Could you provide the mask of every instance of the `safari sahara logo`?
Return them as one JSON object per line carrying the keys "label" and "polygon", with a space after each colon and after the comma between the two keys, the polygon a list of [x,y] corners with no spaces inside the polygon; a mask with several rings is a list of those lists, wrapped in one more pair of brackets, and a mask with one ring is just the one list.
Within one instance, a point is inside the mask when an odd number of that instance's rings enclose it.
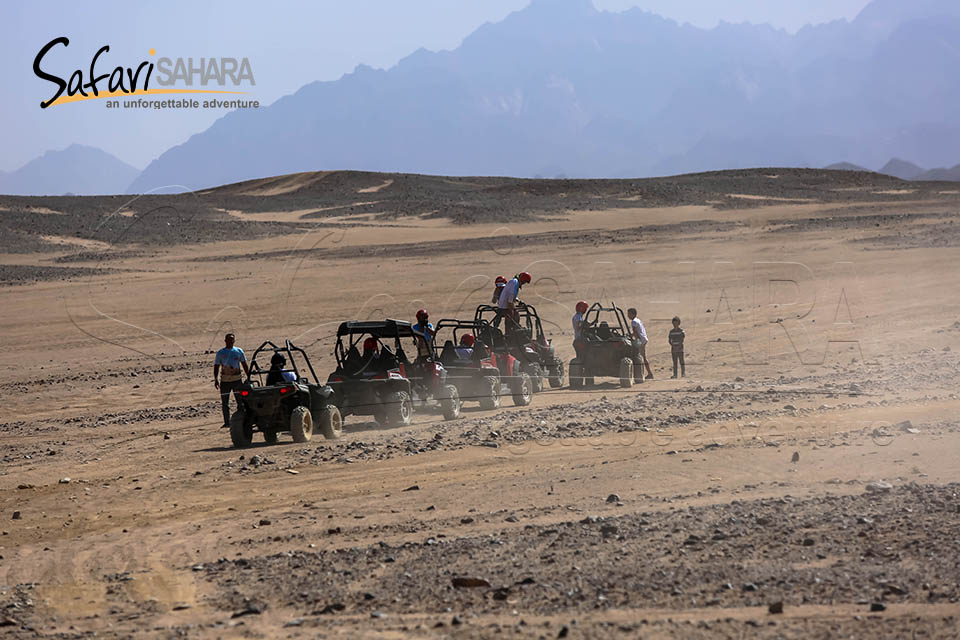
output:
{"label": "safari sahara logo", "polygon": [[[89,73],[85,76],[83,69],[75,69],[66,79],[41,67],[45,57],[54,47],[69,47],[69,38],[57,37],[41,48],[34,60],[33,69],[36,76],[53,84],[55,89],[51,97],[41,102],[40,107],[44,109],[65,103],[102,98],[118,98],[141,95],[206,93],[225,94],[245,94],[238,88],[256,86],[249,60],[229,57],[211,58],[176,58],[162,57],[153,62],[145,59],[135,67],[116,66],[108,73],[102,71],[103,65],[98,66],[101,56],[110,51],[109,45],[101,46],[89,62]],[[152,57],[156,55],[156,50],[151,48],[148,53]],[[229,86],[236,90],[223,89]],[[153,83],[160,88],[152,88]]]}

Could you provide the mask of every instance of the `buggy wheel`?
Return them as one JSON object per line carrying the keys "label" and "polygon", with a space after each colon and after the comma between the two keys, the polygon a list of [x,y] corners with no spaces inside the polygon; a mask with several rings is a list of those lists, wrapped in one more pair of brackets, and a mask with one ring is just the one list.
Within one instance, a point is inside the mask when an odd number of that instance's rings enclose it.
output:
{"label": "buggy wheel", "polygon": [[461,403],[459,392],[456,386],[452,385],[446,385],[443,390],[440,402],[445,420],[453,420],[460,417]]}
{"label": "buggy wheel", "polygon": [[569,368],[569,386],[573,389],[578,389],[584,387],[583,365],[575,359],[571,361]]}
{"label": "buggy wheel", "polygon": [[319,420],[319,431],[327,440],[337,439],[341,436],[342,430],[343,420],[338,408],[332,405],[329,405],[320,411]]}
{"label": "buggy wheel", "polygon": [[593,386],[595,383],[595,377],[593,376],[585,376],[584,379],[584,385],[587,386]]}
{"label": "buggy wheel", "polygon": [[247,448],[252,445],[253,429],[252,424],[247,424],[246,415],[246,411],[237,411],[231,416],[230,429],[231,439],[235,448]]}
{"label": "buggy wheel", "polygon": [[410,395],[404,391],[398,391],[388,395],[387,401],[389,405],[386,410],[387,419],[391,425],[398,426],[406,426],[411,423],[413,411],[413,404]]}
{"label": "buggy wheel", "polygon": [[501,400],[500,395],[500,382],[498,378],[494,376],[486,376],[484,379],[486,385],[484,389],[487,393],[479,398],[479,404],[481,409],[488,410],[499,409]]}
{"label": "buggy wheel", "polygon": [[564,367],[563,362],[558,360],[552,368],[549,378],[549,383],[551,388],[559,388],[563,386],[564,378]]}
{"label": "buggy wheel", "polygon": [[628,358],[623,358],[620,362],[619,374],[621,387],[626,388],[632,387],[633,383],[634,366],[632,360]]}
{"label": "buggy wheel", "polygon": [[525,373],[521,373],[515,380],[513,384],[512,393],[513,401],[516,406],[526,406],[531,403],[533,395],[533,383],[529,375]]}
{"label": "buggy wheel", "polygon": [[528,374],[530,377],[532,384],[532,389],[533,393],[538,393],[542,391],[544,387],[544,379],[542,370],[539,364],[533,363],[528,366]]}
{"label": "buggy wheel", "polygon": [[293,437],[295,443],[303,443],[307,442],[311,439],[313,432],[313,424],[311,412],[306,407],[298,406],[293,409],[290,420],[290,432]]}
{"label": "buggy wheel", "polygon": [[278,439],[278,435],[276,431],[271,430],[269,431],[263,431],[264,439],[267,444],[273,444],[277,443]]}

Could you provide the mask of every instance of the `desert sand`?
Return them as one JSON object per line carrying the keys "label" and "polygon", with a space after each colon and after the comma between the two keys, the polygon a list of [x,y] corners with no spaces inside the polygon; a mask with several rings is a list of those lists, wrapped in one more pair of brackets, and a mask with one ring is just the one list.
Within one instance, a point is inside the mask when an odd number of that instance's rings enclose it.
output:
{"label": "desert sand", "polygon": [[[257,638],[368,637],[669,638],[956,637],[960,632],[960,463],[960,358],[960,195],[943,184],[910,183],[869,174],[769,169],[646,181],[529,181],[331,172],[260,180],[184,196],[0,199],[0,336],[0,456],[0,624],[9,638]],[[212,358],[229,329],[249,355],[261,341],[289,339],[308,351],[321,377],[333,370],[333,332],[343,319],[408,318],[425,306],[433,319],[469,316],[489,295],[494,276],[533,273],[521,297],[537,306],[564,359],[572,357],[570,317],[579,298],[637,307],[647,330],[655,379],[627,390],[606,378],[582,392],[561,388],[536,395],[531,406],[484,412],[468,405],[459,420],[445,422],[437,409],[422,407],[409,428],[382,429],[360,417],[347,418],[341,439],[232,448],[212,382]],[[667,333],[676,314],[686,330],[687,378],[672,381]]]}

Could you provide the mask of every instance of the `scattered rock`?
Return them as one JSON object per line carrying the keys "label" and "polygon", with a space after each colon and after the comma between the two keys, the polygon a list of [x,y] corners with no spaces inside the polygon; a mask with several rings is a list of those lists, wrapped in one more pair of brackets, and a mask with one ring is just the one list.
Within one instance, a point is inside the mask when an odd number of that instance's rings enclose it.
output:
{"label": "scattered rock", "polygon": [[516,515],[511,515],[506,518],[505,517],[505,522],[511,523],[515,523],[519,522],[519,520]]}
{"label": "scattered rock", "polygon": [[260,526],[269,526],[273,523],[268,519],[261,519],[258,524]]}
{"label": "scattered rock", "polygon": [[325,615],[345,610],[345,605],[341,603],[331,603],[319,610],[315,611],[312,615]]}
{"label": "scattered rock", "polygon": [[893,489],[893,485],[885,481],[877,481],[868,483],[865,487],[866,492],[871,493],[888,493]]}
{"label": "scattered rock", "polygon": [[742,589],[745,592],[754,592],[758,591],[758,588],[756,584],[752,583],[747,583],[743,584]]}
{"label": "scattered rock", "polygon": [[14,511],[12,514],[12,519],[15,520],[20,520],[22,516],[20,511]]}
{"label": "scattered rock", "polygon": [[451,580],[454,588],[488,588],[492,585],[488,581],[482,578],[474,577],[456,577]]}
{"label": "scattered rock", "polygon": [[266,611],[268,606],[266,603],[258,602],[250,602],[242,609],[233,613],[230,618],[237,618],[249,615],[259,615]]}
{"label": "scattered rock", "polygon": [[795,451],[792,455],[791,462],[795,463],[799,462],[800,457],[799,452]]}
{"label": "scattered rock", "polygon": [[68,484],[71,482],[71,478],[67,477],[63,477],[65,478],[61,478],[58,482],[60,484]]}
{"label": "scattered rock", "polygon": [[606,498],[606,502],[609,503],[613,503],[620,502],[621,500],[618,494],[612,493]]}
{"label": "scattered rock", "polygon": [[404,492],[415,491],[419,491],[420,489],[419,485],[413,485],[403,490]]}
{"label": "scattered rock", "polygon": [[875,602],[870,605],[870,612],[882,612],[886,610],[886,605],[879,602]]}
{"label": "scattered rock", "polygon": [[784,609],[784,604],[781,600],[777,602],[771,603],[768,607],[768,612],[771,614],[782,614]]}

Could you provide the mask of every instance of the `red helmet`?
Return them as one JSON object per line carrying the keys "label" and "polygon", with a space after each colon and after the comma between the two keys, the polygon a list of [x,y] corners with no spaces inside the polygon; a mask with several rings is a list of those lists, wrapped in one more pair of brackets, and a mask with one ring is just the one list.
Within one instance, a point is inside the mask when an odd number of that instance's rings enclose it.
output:
{"label": "red helmet", "polygon": [[416,319],[420,322],[425,322],[429,318],[429,314],[426,309],[420,308],[416,313]]}
{"label": "red helmet", "polygon": [[495,280],[495,284],[498,286],[502,286],[506,284],[507,280],[504,276],[500,275],[498,276],[497,276]]}
{"label": "red helmet", "polygon": [[525,284],[530,283],[532,279],[531,275],[527,272],[522,272],[518,275],[518,279],[521,284]]}
{"label": "red helmet", "polygon": [[581,314],[586,312],[589,307],[588,302],[580,300],[576,305],[576,311]]}
{"label": "red helmet", "polygon": [[475,337],[471,334],[464,334],[460,340],[461,345],[468,347],[473,347],[475,343]]}
{"label": "red helmet", "polygon": [[367,352],[376,350],[378,344],[377,339],[371,336],[365,339],[363,345],[363,351]]}

